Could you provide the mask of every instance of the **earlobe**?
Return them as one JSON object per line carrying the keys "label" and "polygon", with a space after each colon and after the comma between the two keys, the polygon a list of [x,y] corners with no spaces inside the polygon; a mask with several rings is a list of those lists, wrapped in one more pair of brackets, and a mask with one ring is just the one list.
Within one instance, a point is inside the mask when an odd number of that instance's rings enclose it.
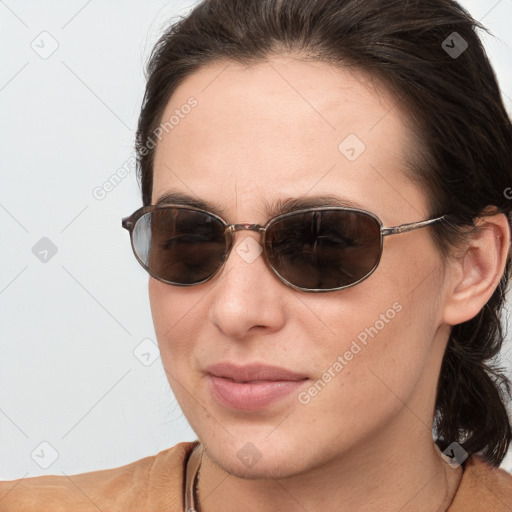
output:
{"label": "earlobe", "polygon": [[476,224],[477,228],[469,233],[466,246],[463,253],[459,258],[451,260],[447,293],[445,302],[443,320],[449,325],[455,325],[467,321],[476,316],[491,297],[498,285],[503,275],[509,254],[510,244],[510,230],[506,216],[502,214],[494,215],[480,218]]}

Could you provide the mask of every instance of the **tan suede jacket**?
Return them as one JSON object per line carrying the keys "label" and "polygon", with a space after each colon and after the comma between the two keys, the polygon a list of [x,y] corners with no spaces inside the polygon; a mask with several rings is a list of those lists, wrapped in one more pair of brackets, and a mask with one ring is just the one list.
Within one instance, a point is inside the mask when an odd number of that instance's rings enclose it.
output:
{"label": "tan suede jacket", "polygon": [[[152,511],[183,512],[184,479],[186,463],[189,455],[199,441],[180,443],[153,456],[147,457],[121,467],[69,476],[51,475],[0,482],[0,512],[50,511],[55,512],[67,511],[80,512],[111,512]],[[512,512],[512,475],[501,469],[493,468],[474,455],[464,463],[464,472],[457,492],[452,503],[447,512]]]}

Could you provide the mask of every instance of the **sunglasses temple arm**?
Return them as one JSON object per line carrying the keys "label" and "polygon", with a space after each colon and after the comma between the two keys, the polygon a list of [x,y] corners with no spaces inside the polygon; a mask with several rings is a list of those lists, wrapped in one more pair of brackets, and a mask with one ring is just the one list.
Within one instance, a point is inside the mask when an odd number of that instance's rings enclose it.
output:
{"label": "sunglasses temple arm", "polygon": [[386,228],[386,227],[382,228],[382,235],[385,236],[389,235],[402,233],[414,230],[433,224],[442,220],[446,217],[444,216],[440,217],[423,221],[408,223],[393,227]]}

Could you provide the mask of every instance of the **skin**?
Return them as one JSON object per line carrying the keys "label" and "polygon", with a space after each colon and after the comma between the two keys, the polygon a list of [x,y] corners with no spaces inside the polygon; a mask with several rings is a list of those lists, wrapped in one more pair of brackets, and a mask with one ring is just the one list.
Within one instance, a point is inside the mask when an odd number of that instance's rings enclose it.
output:
{"label": "skin", "polygon": [[[202,512],[243,510],[250,511],[430,511],[447,510],[460,481],[463,468],[453,469],[444,462],[434,447],[431,430],[438,376],[451,326],[474,317],[489,298],[502,276],[510,238],[504,215],[490,215],[482,220],[483,228],[453,257],[444,263],[426,228],[385,238],[380,266],[368,279],[349,289],[326,293],[304,293],[285,286],[266,265],[261,256],[249,264],[233,250],[223,268],[207,283],[190,287],[169,286],[150,277],[149,292],[152,313],[163,364],[176,399],[204,447],[198,490]],[[383,87],[377,87],[361,73],[287,55],[275,55],[250,67],[226,61],[208,65],[187,78],[172,95],[164,114],[166,120],[193,95],[198,101],[197,107],[161,139],[156,148],[152,202],[169,190],[184,192],[221,205],[227,222],[266,224],[265,203],[279,199],[332,194],[355,201],[380,217],[386,227],[428,218],[426,194],[406,178],[404,151],[413,151],[404,114]],[[256,412],[235,411],[220,404],[210,393],[205,367],[221,361],[271,363],[309,376],[305,391],[344,354],[362,331],[371,326],[396,302],[403,307],[308,404],[301,404],[295,394]],[[352,132],[365,142],[366,150],[351,163],[337,147]],[[248,468],[236,455],[250,441],[262,455],[256,464]],[[261,241],[255,232],[237,232],[234,247],[248,237]]]}

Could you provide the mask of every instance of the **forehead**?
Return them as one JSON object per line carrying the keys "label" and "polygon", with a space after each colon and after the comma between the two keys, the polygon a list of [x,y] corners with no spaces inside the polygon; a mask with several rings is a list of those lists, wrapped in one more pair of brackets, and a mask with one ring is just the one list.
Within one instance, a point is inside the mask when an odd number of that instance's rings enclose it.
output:
{"label": "forehead", "polygon": [[163,124],[174,116],[173,128],[163,132],[155,152],[154,169],[153,203],[171,187],[211,200],[229,203],[233,198],[234,188],[239,202],[257,200],[261,204],[272,198],[301,196],[310,192],[323,195],[332,193],[341,187],[346,194],[339,194],[363,205],[376,202],[369,192],[376,182],[404,180],[404,148],[408,147],[407,129],[403,114],[392,95],[381,85],[361,72],[316,61],[306,61],[283,55],[250,65],[221,61],[203,67],[185,79],[170,98],[161,119]]}
{"label": "forehead", "polygon": [[[304,60],[289,56],[277,55],[265,60],[246,65],[231,61],[221,61],[210,63],[191,74],[176,88],[163,113],[161,122],[165,123],[174,116],[174,126],[167,132],[177,144],[179,138],[191,135],[199,136],[208,133],[209,137],[201,142],[208,144],[213,140],[225,139],[228,134],[236,141],[243,139],[254,144],[260,140],[270,139],[277,142],[286,137],[288,144],[306,137],[316,139],[323,135],[336,132],[341,137],[347,127],[354,129],[360,137],[370,141],[373,129],[382,124],[381,131],[394,125],[396,120],[391,111],[398,112],[396,101],[382,84],[365,72],[351,68],[336,67],[320,61]],[[196,105],[191,109],[186,105],[195,99]],[[258,139],[246,139],[252,135],[259,135]],[[285,128],[285,133],[277,132],[277,128]],[[262,132],[261,127],[275,130]]]}

